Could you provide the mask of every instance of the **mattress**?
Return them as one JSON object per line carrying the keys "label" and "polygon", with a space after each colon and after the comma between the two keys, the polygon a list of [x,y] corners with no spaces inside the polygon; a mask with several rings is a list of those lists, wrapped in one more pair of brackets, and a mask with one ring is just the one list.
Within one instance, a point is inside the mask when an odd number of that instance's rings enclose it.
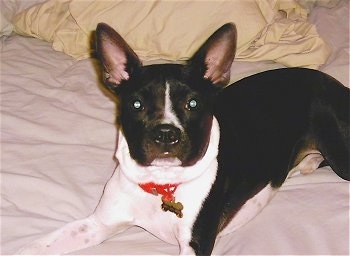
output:
{"label": "mattress", "polygon": [[[10,32],[4,32],[0,38],[1,54],[1,254],[14,255],[21,247],[68,222],[88,216],[95,208],[103,191],[105,184],[112,174],[116,165],[114,154],[116,145],[115,106],[114,98],[104,87],[101,82],[98,62],[93,58],[75,58],[63,51],[53,49],[52,41],[15,32],[10,28]],[[323,167],[308,175],[296,173],[287,180],[268,205],[250,222],[236,231],[220,238],[216,242],[213,255],[349,255],[349,183],[341,179],[328,167]],[[307,13],[307,21],[313,25],[329,51],[324,62],[314,67],[331,75],[349,87],[349,0],[334,1],[325,7],[314,1],[300,1]],[[178,255],[178,246],[167,244],[139,227],[133,227],[122,233],[116,235],[99,245],[72,253],[83,255]],[[280,59],[259,59],[251,52],[246,51],[241,51],[241,58],[234,62],[231,69],[231,82],[255,73],[292,65]],[[8,12],[17,13],[44,1],[1,1],[1,8],[6,21],[10,20]]]}

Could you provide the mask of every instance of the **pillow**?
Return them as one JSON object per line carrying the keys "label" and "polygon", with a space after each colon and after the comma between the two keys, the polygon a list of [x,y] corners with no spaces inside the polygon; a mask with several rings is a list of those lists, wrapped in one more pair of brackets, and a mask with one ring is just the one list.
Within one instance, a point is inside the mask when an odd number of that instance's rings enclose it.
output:
{"label": "pillow", "polygon": [[[188,59],[215,30],[227,22],[233,22],[237,25],[238,37],[236,59],[252,61],[261,60],[271,60],[280,61],[287,65],[302,66],[319,65],[325,62],[329,53],[328,48],[319,36],[313,25],[307,23],[307,12],[292,0],[196,1],[108,1],[52,0],[40,5],[36,6],[17,16],[14,21],[15,29],[19,34],[29,35],[43,39],[52,43],[54,49],[64,52],[78,59],[82,59],[91,56],[91,36],[98,22],[104,22],[115,28],[122,35],[143,61],[162,60],[176,61]],[[282,10],[285,15],[280,15]],[[302,56],[297,56],[300,52]]]}
{"label": "pillow", "polygon": [[316,6],[320,6],[328,8],[332,8],[339,4],[339,2],[342,0],[297,0],[298,3],[304,7],[310,12]]}
{"label": "pillow", "polygon": [[12,18],[14,17],[16,13],[20,12],[36,4],[42,3],[43,2],[47,0],[25,0],[27,1],[19,0],[4,0],[6,1],[1,1],[0,16],[0,36],[6,35],[10,35],[11,34],[13,30],[13,26],[11,22]]}

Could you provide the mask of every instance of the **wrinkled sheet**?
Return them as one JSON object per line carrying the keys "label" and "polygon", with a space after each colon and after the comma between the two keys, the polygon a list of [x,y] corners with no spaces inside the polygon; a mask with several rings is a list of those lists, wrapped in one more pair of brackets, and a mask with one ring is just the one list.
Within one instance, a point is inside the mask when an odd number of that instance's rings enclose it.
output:
{"label": "wrinkled sheet", "polygon": [[[112,174],[115,166],[114,156],[116,129],[114,124],[115,114],[115,106],[110,94],[99,83],[97,62],[92,59],[78,61],[60,52],[54,52],[49,43],[36,39],[14,35],[1,38],[1,222],[1,254],[13,254],[23,245],[71,221],[89,215],[96,207],[106,182]],[[305,255],[336,254],[349,255],[349,184],[336,176],[329,167],[324,167],[309,175],[296,175],[288,179],[277,194],[264,210],[249,223],[238,230],[218,240],[213,253],[219,255],[263,255]],[[349,87],[349,27],[348,22],[349,2],[345,0],[332,9],[318,7],[312,10],[310,18],[332,50],[332,55],[321,69],[331,74]],[[178,247],[161,241],[141,228],[134,227],[109,239],[102,244],[74,253],[76,254],[153,255],[178,254]],[[233,81],[263,70],[278,68],[280,64],[269,62],[235,62],[232,67]]]}

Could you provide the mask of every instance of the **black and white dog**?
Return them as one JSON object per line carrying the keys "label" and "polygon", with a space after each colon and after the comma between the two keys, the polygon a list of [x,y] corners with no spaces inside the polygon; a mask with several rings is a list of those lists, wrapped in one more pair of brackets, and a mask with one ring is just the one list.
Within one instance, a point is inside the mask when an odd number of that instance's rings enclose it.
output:
{"label": "black and white dog", "polygon": [[133,225],[140,226],[166,242],[179,244],[180,254],[210,255],[212,251],[216,237],[233,231],[251,220],[268,202],[273,194],[284,181],[290,171],[312,172],[325,160],[342,179],[349,180],[349,117],[350,91],[333,78],[318,71],[298,68],[282,69],[264,72],[241,80],[223,90],[230,78],[230,67],[234,58],[236,43],[236,27],[232,24],[225,24],[212,35],[185,65],[175,64],[164,64],[143,66],[137,56],[119,34],[106,24],[99,24],[96,31],[97,39],[97,52],[104,69],[104,77],[106,86],[118,96],[118,119],[119,133],[116,154],[119,164],[105,188],[104,193],[94,213],[87,218],[70,223],[25,247],[21,254],[65,253],[96,245]]}

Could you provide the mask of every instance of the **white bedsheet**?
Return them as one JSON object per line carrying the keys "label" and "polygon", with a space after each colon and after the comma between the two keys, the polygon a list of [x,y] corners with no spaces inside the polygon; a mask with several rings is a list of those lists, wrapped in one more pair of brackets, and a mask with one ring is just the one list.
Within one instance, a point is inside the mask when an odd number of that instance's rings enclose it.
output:
{"label": "white bedsheet", "polygon": [[[75,219],[84,217],[93,211],[101,195],[104,185],[115,168],[114,154],[116,129],[114,123],[115,107],[111,97],[99,82],[97,62],[92,59],[77,61],[62,53],[53,51],[48,43],[35,39],[13,35],[8,37],[1,37],[1,248],[1,254],[13,254],[23,245]],[[237,231],[218,240],[213,253],[219,255],[247,254],[302,255],[336,254],[349,255],[349,184],[336,176],[329,167],[324,167],[309,175],[296,175],[289,179],[268,206],[251,222]],[[343,0],[340,4],[332,9],[318,7],[313,9],[310,18],[317,26],[320,33],[332,48],[333,52],[327,63],[321,69],[331,74],[349,87],[349,1]],[[75,254],[153,255],[178,254],[177,246],[166,244],[140,228],[135,227],[108,240],[100,245],[77,252]],[[253,63],[235,62],[232,67],[233,78],[237,79],[263,70],[281,67],[274,63]]]}

